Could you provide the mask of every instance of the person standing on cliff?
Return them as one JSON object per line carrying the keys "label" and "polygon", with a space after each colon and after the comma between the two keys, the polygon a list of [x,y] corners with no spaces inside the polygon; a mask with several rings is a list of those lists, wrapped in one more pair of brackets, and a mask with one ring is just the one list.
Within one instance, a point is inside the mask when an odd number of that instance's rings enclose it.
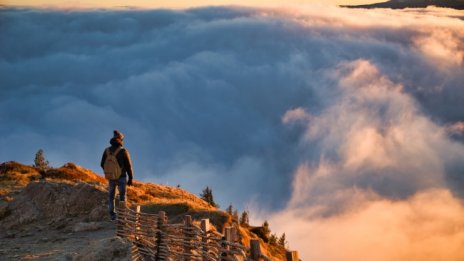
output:
{"label": "person standing on cliff", "polygon": [[105,177],[109,182],[108,190],[109,194],[109,200],[108,207],[111,220],[116,220],[115,203],[115,197],[116,187],[118,187],[120,201],[125,201],[126,197],[126,184],[131,187],[133,178],[132,164],[129,152],[126,148],[123,147],[123,143],[124,135],[120,132],[114,129],[113,134],[114,134],[110,141],[111,146],[104,150],[101,161],[101,166],[105,173]]}

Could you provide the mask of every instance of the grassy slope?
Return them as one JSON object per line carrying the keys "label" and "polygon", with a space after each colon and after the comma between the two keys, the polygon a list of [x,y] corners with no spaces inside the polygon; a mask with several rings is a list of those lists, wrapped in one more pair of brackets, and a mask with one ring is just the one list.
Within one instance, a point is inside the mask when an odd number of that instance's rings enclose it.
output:
{"label": "grassy slope", "polygon": [[[195,195],[179,188],[150,183],[134,182],[134,185],[129,187],[127,192],[128,202],[132,205],[141,205],[143,212],[156,213],[161,210],[166,212],[171,222],[179,222],[183,219],[184,215],[190,215],[197,220],[204,218],[209,218],[211,222],[217,230],[221,231],[224,226],[232,225],[232,218],[225,212],[213,207]],[[8,162],[0,164],[0,200],[7,201],[13,200],[15,195],[30,183],[39,181],[42,177],[38,169],[15,162]],[[45,178],[48,182],[65,183],[72,183],[83,182],[95,185],[98,190],[106,191],[106,185],[107,181],[102,177],[89,170],[76,165],[72,163],[68,163],[61,167],[46,172]],[[268,245],[261,240],[262,247],[264,254],[272,258],[272,260],[284,260],[285,250],[281,247]],[[248,229],[240,226],[240,231],[243,244],[248,246],[250,238],[259,238]]]}

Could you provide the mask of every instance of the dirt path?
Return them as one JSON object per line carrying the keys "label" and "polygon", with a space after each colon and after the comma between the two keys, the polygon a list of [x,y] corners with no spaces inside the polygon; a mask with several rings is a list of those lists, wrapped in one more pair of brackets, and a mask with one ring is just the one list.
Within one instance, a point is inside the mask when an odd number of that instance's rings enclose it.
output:
{"label": "dirt path", "polygon": [[83,254],[82,251],[93,243],[102,239],[114,237],[116,232],[116,223],[110,221],[83,223],[70,218],[52,223],[45,220],[24,226],[16,230],[11,230],[4,232],[0,236],[0,260],[75,260],[78,256]]}

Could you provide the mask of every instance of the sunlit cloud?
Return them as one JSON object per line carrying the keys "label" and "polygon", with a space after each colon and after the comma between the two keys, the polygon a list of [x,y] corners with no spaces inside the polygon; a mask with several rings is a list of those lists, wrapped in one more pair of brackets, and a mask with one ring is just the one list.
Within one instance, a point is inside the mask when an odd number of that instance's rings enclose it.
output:
{"label": "sunlit cloud", "polygon": [[437,68],[444,67],[446,70],[449,67],[459,66],[463,66],[464,62],[464,47],[462,44],[462,39],[458,39],[464,33],[464,29],[456,32],[445,30],[433,30],[430,34],[423,36],[418,36],[414,41],[419,50],[429,59],[431,63],[437,65],[442,65]]}
{"label": "sunlit cloud", "polygon": [[282,118],[282,122],[285,124],[287,124],[293,122],[306,121],[310,120],[311,116],[311,115],[306,112],[303,108],[300,107],[287,111],[285,114]]}
{"label": "sunlit cloud", "polygon": [[464,145],[450,139],[448,133],[463,131],[461,122],[448,126],[438,126],[420,112],[417,103],[401,86],[392,82],[368,61],[359,60],[338,65],[331,73],[338,82],[340,93],[339,99],[321,113],[309,119],[303,108],[289,110],[284,115],[283,122],[289,124],[290,120],[307,120],[307,128],[304,141],[309,151],[318,148],[320,159],[302,161],[294,176],[292,195],[286,209],[274,215],[271,220],[282,231],[287,231],[296,242],[293,247],[302,250],[304,257],[313,260],[461,260],[464,256],[461,251],[464,234],[464,224],[460,218],[464,210],[460,199],[455,197],[447,187],[446,179],[447,171],[459,172],[463,169]]}
{"label": "sunlit cloud", "polygon": [[449,132],[447,133],[458,135],[463,135],[464,133],[464,122],[458,122],[451,124],[446,127],[446,130]]}
{"label": "sunlit cloud", "polygon": [[[293,191],[300,196],[292,197],[291,204],[317,204],[328,201],[334,191],[354,187],[371,190],[388,198],[406,198],[421,190],[438,187],[446,187],[446,169],[453,168],[461,169],[460,159],[464,156],[464,145],[450,140],[444,127],[437,126],[418,110],[417,104],[411,96],[403,91],[402,87],[393,83],[379,72],[376,67],[363,59],[353,62],[340,64],[333,74],[338,79],[341,95],[338,100],[320,114],[308,121],[304,142],[309,150],[318,149],[320,159],[314,158],[308,166],[308,160],[303,159],[303,171],[297,171]],[[339,205],[334,205],[335,212],[339,209]],[[291,109],[287,114],[295,111]]]}
{"label": "sunlit cloud", "polygon": [[[464,256],[462,249],[464,237],[464,223],[462,219],[464,209],[460,200],[454,197],[446,190],[426,190],[416,194],[405,200],[392,200],[366,195],[358,195],[352,203],[352,208],[338,215],[325,218],[310,219],[304,215],[313,209],[289,209],[278,214],[269,222],[292,237],[289,240],[291,249],[298,249],[304,258],[310,260],[377,260],[381,261],[394,260],[462,260]],[[353,198],[353,194],[364,192],[348,190],[337,196],[342,197]]]}

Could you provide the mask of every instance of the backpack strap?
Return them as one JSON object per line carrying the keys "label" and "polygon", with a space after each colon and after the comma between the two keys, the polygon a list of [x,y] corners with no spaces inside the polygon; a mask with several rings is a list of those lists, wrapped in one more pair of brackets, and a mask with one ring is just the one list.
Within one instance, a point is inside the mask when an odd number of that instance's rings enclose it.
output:
{"label": "backpack strap", "polygon": [[112,155],[116,156],[120,151],[121,149],[122,151],[123,147],[118,147],[113,154],[112,152],[111,154],[110,148],[107,148],[106,150],[106,154],[107,156]]}
{"label": "backpack strap", "polygon": [[113,154],[115,157],[116,157],[119,152],[123,149],[122,145],[120,148],[119,146]]}

